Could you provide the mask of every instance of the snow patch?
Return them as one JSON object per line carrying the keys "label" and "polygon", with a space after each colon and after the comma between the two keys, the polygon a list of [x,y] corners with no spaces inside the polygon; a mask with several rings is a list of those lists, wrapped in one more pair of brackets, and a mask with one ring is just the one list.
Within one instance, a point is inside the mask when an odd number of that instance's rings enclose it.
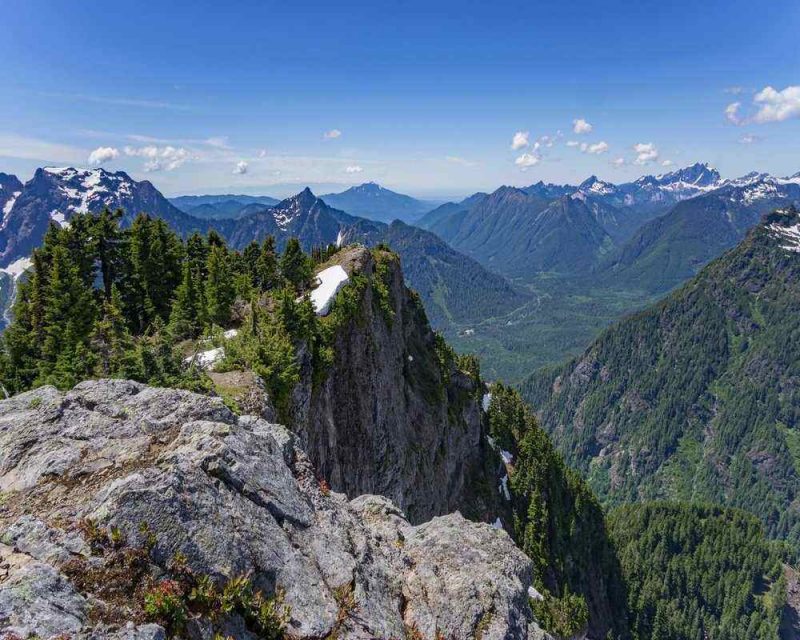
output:
{"label": "snow patch", "polygon": [[50,214],[50,218],[60,226],[63,227],[67,226],[65,215],[61,212],[57,210],[53,210]]}
{"label": "snow patch", "polygon": [[800,223],[796,224],[788,227],[776,224],[767,225],[767,229],[773,233],[777,237],[787,243],[780,247],[788,251],[800,253]]}
{"label": "snow patch", "polygon": [[335,243],[337,248],[341,248],[343,244],[344,240],[344,235],[342,230],[340,229],[337,234],[336,243]]}
{"label": "snow patch", "polygon": [[208,369],[210,368],[224,357],[224,347],[218,347],[198,353],[196,355],[185,358],[184,362],[190,365],[193,361],[200,369]]}
{"label": "snow patch", "polygon": [[513,459],[513,455],[509,452],[501,449],[500,454],[504,463],[508,465],[512,463]]}
{"label": "snow patch", "polygon": [[498,516],[494,522],[493,522],[491,526],[496,529],[503,530],[503,525],[501,520]]}
{"label": "snow patch", "polygon": [[544,600],[543,596],[534,586],[529,586],[527,592],[529,598],[540,601]]}
{"label": "snow patch", "polygon": [[339,265],[335,265],[320,272],[317,276],[318,284],[315,289],[311,292],[310,298],[317,315],[324,316],[328,314],[332,303],[339,290],[349,281],[349,277],[344,269]]}
{"label": "snow patch", "polygon": [[504,496],[507,501],[511,501],[511,496],[508,487],[508,482],[509,478],[507,474],[502,477],[499,487],[500,494]]}
{"label": "snow patch", "polygon": [[491,403],[492,395],[491,393],[486,393],[483,395],[482,402],[482,407],[484,412],[488,412]]}
{"label": "snow patch", "polygon": [[21,194],[21,190],[13,193],[9,200],[6,202],[3,208],[3,215],[4,217],[10,214],[17,199]]}
{"label": "snow patch", "polygon": [[24,257],[16,260],[4,268],[0,269],[0,270],[12,276],[15,281],[28,269],[32,267],[33,263],[30,257]]}

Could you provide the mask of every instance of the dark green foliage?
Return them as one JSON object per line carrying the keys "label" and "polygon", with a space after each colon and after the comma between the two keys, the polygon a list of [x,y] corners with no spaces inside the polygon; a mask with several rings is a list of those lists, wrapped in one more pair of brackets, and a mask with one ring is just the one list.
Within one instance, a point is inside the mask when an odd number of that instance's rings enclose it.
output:
{"label": "dark green foliage", "polygon": [[568,640],[578,635],[585,629],[588,622],[588,609],[584,598],[571,593],[567,587],[563,596],[559,598],[549,593],[545,593],[542,600],[531,599],[531,606],[537,619],[543,627],[558,640]]}
{"label": "dark green foliage", "polygon": [[[627,633],[627,621],[624,585],[613,547],[607,535],[603,512],[588,486],[576,473],[569,469],[516,391],[496,383],[492,388],[492,399],[489,409],[490,432],[495,444],[513,455],[513,466],[509,471],[509,484],[512,500],[514,539],[534,563],[534,583],[545,595],[546,618],[555,625],[553,632],[568,638],[565,619],[571,617],[573,621],[587,618],[580,612],[588,611],[596,633],[603,635],[609,630],[623,638]],[[614,610],[610,620],[604,612],[604,602],[610,602]]]}
{"label": "dark green foliage", "polygon": [[303,251],[297,238],[290,238],[280,259],[280,270],[283,277],[297,290],[303,290],[309,285],[313,271],[311,260]]}
{"label": "dark green foliage", "polygon": [[224,326],[228,324],[230,319],[231,307],[235,298],[235,285],[227,248],[223,245],[216,244],[211,247],[207,263],[207,277],[205,287],[206,308],[209,323],[219,326]]}
{"label": "dark green foliage", "polygon": [[274,236],[267,236],[261,246],[255,265],[253,276],[254,285],[262,290],[269,290],[277,286],[280,281]]}
{"label": "dark green foliage", "polygon": [[682,504],[652,503],[622,507],[612,512],[609,523],[629,589],[629,600],[634,630],[640,639],[665,640],[776,640],[786,594],[780,548],[766,541],[763,528],[756,518],[738,510]]}
{"label": "dark green foliage", "polygon": [[[535,374],[524,387],[527,398],[541,410],[541,421],[571,465],[586,473],[593,488],[609,504],[655,499],[714,502],[745,509],[761,518],[769,535],[800,544],[800,437],[800,391],[800,254],[783,248],[785,241],[765,224],[757,227],[742,244],[706,267],[695,279],[660,303],[606,331],[582,357],[557,370]],[[785,224],[774,218],[769,224]]]}

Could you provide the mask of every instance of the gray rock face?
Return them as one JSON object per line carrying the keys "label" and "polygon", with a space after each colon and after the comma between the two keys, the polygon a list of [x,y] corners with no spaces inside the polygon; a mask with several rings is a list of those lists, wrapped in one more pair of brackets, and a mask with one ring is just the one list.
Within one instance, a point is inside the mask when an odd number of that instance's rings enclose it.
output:
{"label": "gray rock face", "polygon": [[[485,524],[467,521],[457,512],[414,527],[387,498],[366,495],[349,502],[345,496],[322,489],[312,466],[291,432],[257,417],[236,417],[217,399],[176,390],[150,388],[133,382],[100,380],[82,383],[66,395],[46,387],[0,402],[0,632],[50,637],[63,633],[82,638],[163,639],[165,630],[153,624],[130,602],[119,608],[112,623],[96,613],[104,610],[99,592],[78,588],[67,567],[78,558],[90,568],[100,562],[75,524],[87,517],[108,531],[116,527],[132,548],[140,541],[139,524],[147,523],[156,541],[148,559],[151,576],[163,576],[170,560],[180,551],[190,568],[220,581],[248,573],[255,587],[268,595],[281,588],[292,615],[286,632],[297,638],[319,638],[335,632],[339,638],[404,638],[413,632],[422,638],[545,638],[533,621],[526,594],[531,582],[531,563],[506,534]],[[224,630],[237,638],[251,638],[242,623],[234,623]],[[209,636],[209,623],[193,622],[197,631]]]}
{"label": "gray rock face", "polygon": [[[488,447],[479,401],[483,392],[474,381],[451,365],[443,371],[436,355],[435,336],[428,323],[420,300],[405,287],[399,262],[386,253],[383,278],[393,318],[388,322],[372,284],[365,287],[360,308],[348,324],[336,333],[335,362],[322,383],[314,383],[309,356],[303,360],[303,382],[295,394],[295,412],[292,427],[321,476],[336,490],[354,496],[367,493],[387,496],[401,507],[414,524],[460,509],[472,518],[491,522],[504,507],[496,503],[476,504],[474,483],[487,479],[495,487],[503,473],[499,458]],[[338,253],[335,259],[349,272],[365,276],[370,283],[381,278],[371,253],[362,247],[353,247]]]}

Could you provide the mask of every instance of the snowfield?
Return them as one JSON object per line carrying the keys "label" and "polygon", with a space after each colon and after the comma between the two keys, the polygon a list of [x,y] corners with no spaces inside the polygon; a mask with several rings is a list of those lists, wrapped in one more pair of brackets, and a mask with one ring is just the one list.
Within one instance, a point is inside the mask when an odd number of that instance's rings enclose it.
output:
{"label": "snowfield", "polygon": [[28,269],[33,265],[32,261],[30,257],[24,257],[18,259],[11,263],[7,267],[0,269],[0,270],[12,276],[15,281]]}
{"label": "snowfield", "polygon": [[318,284],[315,289],[311,292],[310,298],[315,311],[317,315],[324,316],[328,314],[332,303],[339,290],[349,281],[349,277],[341,265],[335,265],[321,271],[317,276]]}
{"label": "snowfield", "polygon": [[787,227],[781,225],[773,224],[766,227],[778,237],[788,243],[782,245],[782,248],[788,251],[795,252],[800,252],[800,223]]}

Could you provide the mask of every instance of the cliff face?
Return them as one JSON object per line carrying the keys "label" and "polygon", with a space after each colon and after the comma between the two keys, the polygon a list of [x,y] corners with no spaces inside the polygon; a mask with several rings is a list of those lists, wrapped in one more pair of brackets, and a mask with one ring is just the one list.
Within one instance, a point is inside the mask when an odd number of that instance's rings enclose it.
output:
{"label": "cliff face", "polygon": [[247,589],[229,590],[231,609],[215,608],[215,598],[234,577],[246,575],[253,589],[289,608],[282,633],[294,638],[545,638],[533,621],[527,595],[532,573],[531,563],[503,531],[450,514],[413,527],[390,501],[378,496],[362,496],[352,501],[321,486],[310,463],[290,431],[259,418],[234,416],[218,399],[170,389],[156,389],[125,380],[84,382],[65,395],[49,386],[0,402],[0,634],[45,637],[159,639],[175,631],[176,612],[182,606],[184,637],[211,638],[216,633],[235,638],[280,637],[266,634],[253,616]]}
{"label": "cliff face", "polygon": [[405,287],[398,259],[392,253],[355,248],[344,250],[334,258],[353,276],[363,278],[357,310],[335,331],[333,364],[321,380],[314,380],[308,356],[304,360],[304,381],[296,391],[294,429],[321,475],[338,491],[354,496],[369,492],[389,497],[401,507],[413,523],[459,509],[478,519],[490,520],[501,514],[499,491],[481,492],[477,484],[499,484],[502,466],[498,455],[489,447],[480,403],[484,385],[458,369],[453,359],[443,353],[429,325],[419,298]]}

